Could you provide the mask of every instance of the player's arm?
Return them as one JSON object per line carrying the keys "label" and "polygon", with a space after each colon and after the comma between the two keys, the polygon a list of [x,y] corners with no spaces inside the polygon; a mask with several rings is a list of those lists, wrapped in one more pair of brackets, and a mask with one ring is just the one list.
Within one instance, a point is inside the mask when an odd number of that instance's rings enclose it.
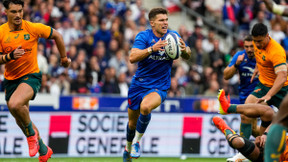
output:
{"label": "player's arm", "polygon": [[181,39],[183,38],[180,38],[180,41],[181,45],[180,43],[181,53],[181,57],[186,60],[188,60],[191,56],[191,50],[189,46],[186,46],[185,42]]}
{"label": "player's arm", "polygon": [[225,68],[223,73],[225,81],[226,80],[228,80],[233,77],[237,70],[237,66],[236,68],[237,65],[234,64],[234,65],[230,67],[228,66]]}
{"label": "player's arm", "polygon": [[286,64],[282,64],[282,65],[275,67],[276,78],[272,87],[267,93],[264,97],[267,96],[271,97],[275,95],[283,86],[284,84],[287,80],[287,68]]}
{"label": "player's arm", "polygon": [[159,41],[154,44],[154,45],[149,47],[145,49],[133,48],[131,49],[129,59],[131,63],[135,63],[143,60],[153,52],[159,51],[163,51],[165,50],[161,47],[163,47],[167,44],[165,40],[161,40],[161,38]]}
{"label": "player's arm", "polygon": [[71,63],[71,59],[69,58],[67,58],[66,51],[62,35],[57,31],[58,30],[53,29],[53,32],[51,37],[50,38],[55,40],[56,44],[60,54],[61,58],[61,65],[65,67],[69,67],[70,63]]}
{"label": "player's arm", "polygon": [[279,15],[288,16],[288,8],[286,6],[277,4],[272,0],[263,0],[266,6],[269,11]]}
{"label": "player's arm", "polygon": [[3,52],[0,56],[0,64],[4,64],[12,60],[15,60],[23,56],[23,54],[25,54],[24,48],[23,50],[21,46],[18,46],[16,49],[11,52],[7,54],[3,54]]}
{"label": "player's arm", "polygon": [[[233,77],[236,72],[238,68],[238,67],[244,59],[244,54],[238,56],[236,54],[235,57],[237,56],[237,60],[236,59],[235,65],[234,63],[231,67],[231,63],[225,68],[223,73],[224,75],[224,79],[227,80]],[[234,57],[233,59],[235,59]],[[233,61],[232,62],[233,64]]]}

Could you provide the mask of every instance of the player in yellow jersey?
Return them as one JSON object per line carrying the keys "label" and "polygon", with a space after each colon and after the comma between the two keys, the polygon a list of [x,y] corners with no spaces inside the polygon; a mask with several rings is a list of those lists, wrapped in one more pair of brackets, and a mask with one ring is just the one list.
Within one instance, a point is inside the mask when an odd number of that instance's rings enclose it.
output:
{"label": "player in yellow jersey", "polygon": [[57,31],[50,27],[39,23],[34,23],[22,20],[24,3],[22,0],[4,0],[3,4],[5,8],[5,12],[7,16],[8,22],[0,26],[0,64],[5,64],[4,82],[5,92],[5,98],[10,112],[15,119],[17,124],[22,130],[25,135],[26,135],[29,148],[29,154],[31,157],[36,155],[39,150],[39,162],[46,162],[51,156],[53,152],[49,147],[44,144],[35,125],[31,120],[29,114],[29,100],[33,100],[41,85],[42,76],[37,63],[37,54],[38,38],[54,39],[55,41],[61,56],[61,62],[62,66],[67,67],[70,65],[71,61],[66,55],[65,47],[62,36]]}
{"label": "player in yellow jersey", "polygon": [[[265,158],[265,162],[275,161],[279,159],[279,156],[281,152],[283,152],[285,144],[285,140],[280,140],[283,139],[286,133],[288,126],[288,96],[286,96],[282,102],[281,105],[283,105],[283,108],[279,110],[276,116],[274,117],[272,125],[269,131],[265,148],[265,152],[264,154]],[[273,0],[263,0],[268,10],[274,13],[279,15],[288,16],[288,7],[283,5],[276,4]],[[285,152],[286,154],[286,149]]]}
{"label": "player in yellow jersey", "polygon": [[[282,46],[279,44],[269,36],[267,28],[263,23],[259,23],[254,25],[252,31],[252,35],[254,43],[255,53],[254,51],[257,64],[257,68],[259,71],[259,83],[256,87],[250,98],[259,103],[277,106],[278,108],[283,99],[284,108],[286,108],[288,103],[287,96],[285,100],[284,98],[288,90],[287,71],[286,58],[286,54]],[[267,154],[265,154],[265,161],[271,161],[276,159],[278,160],[280,156],[280,153],[285,147],[284,143],[286,141],[280,139],[285,139],[285,130],[283,126],[279,124],[271,126],[269,132],[273,132],[268,135],[268,141],[271,137],[273,139],[274,143],[278,143],[277,148],[270,146],[270,140],[266,145],[265,152],[269,152],[271,150],[278,150],[278,152],[271,153],[267,158]],[[220,103],[220,110],[223,114],[228,113],[237,113],[239,106],[243,108],[249,109],[253,110],[256,106],[252,104],[245,105],[234,105],[225,103],[225,98],[224,91],[220,91],[219,99]],[[286,109],[280,108],[277,119],[272,120],[279,121],[287,118],[288,114]],[[262,122],[260,126],[265,127],[269,126],[269,122]],[[267,107],[263,105],[263,109],[267,109]],[[264,128],[259,131],[263,132]],[[272,134],[273,136],[269,135]]]}

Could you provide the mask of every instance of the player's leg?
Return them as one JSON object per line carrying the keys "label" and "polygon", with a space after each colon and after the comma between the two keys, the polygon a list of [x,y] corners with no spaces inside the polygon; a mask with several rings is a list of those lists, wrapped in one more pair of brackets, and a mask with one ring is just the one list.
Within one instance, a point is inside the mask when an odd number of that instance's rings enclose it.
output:
{"label": "player's leg", "polygon": [[[240,131],[242,128],[241,135],[242,136],[248,139],[249,139],[252,133],[252,119],[250,118],[255,118],[259,117],[262,121],[260,131],[260,133],[265,131],[265,130],[270,124],[272,120],[274,113],[273,109],[270,106],[261,104],[248,104],[250,103],[244,104],[238,104],[240,105],[230,104],[226,99],[224,90],[221,90],[219,96],[220,108],[226,112],[227,113],[234,113],[241,114],[241,124]],[[252,98],[256,98],[255,96],[251,95],[246,99],[248,100]]]}
{"label": "player's leg", "polygon": [[267,140],[266,141],[264,154],[265,158],[265,162],[277,160],[278,161],[282,152],[285,150],[286,135],[288,124],[288,108],[287,110],[288,104],[288,95],[286,95],[286,96],[283,100],[275,117],[273,120],[273,123],[270,128],[267,136]]}
{"label": "player's leg", "polygon": [[25,83],[21,83],[16,89],[7,102],[7,105],[11,113],[18,122],[22,123],[23,127],[19,127],[22,129],[25,128],[25,134],[27,138],[29,149],[29,154],[31,157],[36,155],[39,149],[38,138],[37,132],[33,129],[33,125],[31,119],[30,119],[28,103],[31,98],[33,97],[34,93],[32,87]]}
{"label": "player's leg", "polygon": [[132,161],[130,154],[131,150],[132,143],[135,136],[135,132],[138,118],[140,113],[140,110],[133,110],[129,108],[128,109],[128,121],[126,129],[126,144],[123,156],[123,162],[128,162]]}
{"label": "player's leg", "polygon": [[136,132],[135,139],[136,143],[132,145],[132,148],[131,157],[135,158],[139,158],[140,156],[141,151],[140,150],[140,141],[146,130],[148,126],[151,119],[151,111],[156,108],[160,105],[162,101],[161,97],[157,92],[153,91],[149,91],[148,94],[143,97],[143,99],[140,105],[140,114],[137,123],[136,128]]}
{"label": "player's leg", "polygon": [[[263,159],[263,158],[258,147],[256,147],[254,143],[242,137],[235,133],[235,131],[230,128],[225,122],[222,118],[218,117],[213,117],[213,121],[215,125],[225,136],[229,144],[232,148],[236,149],[244,155],[244,156],[253,161],[257,161]],[[240,160],[245,160],[243,159],[237,159]]]}

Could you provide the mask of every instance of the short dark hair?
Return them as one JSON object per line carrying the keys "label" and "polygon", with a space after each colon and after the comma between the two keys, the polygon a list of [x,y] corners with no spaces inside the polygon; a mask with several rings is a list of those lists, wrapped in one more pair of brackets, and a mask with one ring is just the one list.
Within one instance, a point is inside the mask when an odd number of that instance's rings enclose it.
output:
{"label": "short dark hair", "polygon": [[4,0],[3,4],[6,9],[10,9],[9,8],[10,3],[21,5],[23,7],[24,7],[24,3],[23,0]]}
{"label": "short dark hair", "polygon": [[267,26],[262,23],[258,23],[254,25],[252,29],[252,32],[251,33],[253,37],[262,36],[266,36],[268,34],[268,30]]}
{"label": "short dark hair", "polygon": [[250,35],[248,35],[244,37],[244,41],[253,41],[252,36]]}
{"label": "short dark hair", "polygon": [[166,14],[167,16],[168,12],[165,8],[155,8],[151,9],[151,10],[148,15],[150,22],[154,17],[155,19],[156,15],[161,14]]}

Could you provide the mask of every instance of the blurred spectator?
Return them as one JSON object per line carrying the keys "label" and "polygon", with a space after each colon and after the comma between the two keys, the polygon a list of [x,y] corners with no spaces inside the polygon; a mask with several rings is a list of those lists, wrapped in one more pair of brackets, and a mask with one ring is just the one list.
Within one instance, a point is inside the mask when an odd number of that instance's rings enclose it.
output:
{"label": "blurred spectator", "polygon": [[72,44],[74,44],[74,40],[75,42],[79,37],[79,36],[76,30],[71,25],[71,21],[69,19],[65,19],[62,24],[62,26],[58,29],[57,29],[59,33],[63,36],[64,43],[66,46],[67,47]]}
{"label": "blurred spectator", "polygon": [[126,81],[126,73],[120,73],[118,76],[118,85],[120,92],[120,96],[125,97],[129,96],[128,95],[128,92],[129,86]]}
{"label": "blurred spectator", "polygon": [[218,92],[220,87],[218,82],[214,80],[213,80],[209,82],[209,89],[208,89],[204,92],[204,96],[210,97],[214,97],[218,95]]}
{"label": "blurred spectator", "polygon": [[204,16],[205,14],[205,9],[206,11],[205,7],[204,2],[206,0],[181,0],[181,3],[195,11]]}
{"label": "blurred spectator", "polygon": [[208,53],[206,53],[203,49],[202,43],[202,39],[197,39],[196,42],[195,48],[191,48],[191,56],[189,60],[187,62],[190,66],[191,67],[195,67],[199,73],[203,73],[203,68],[210,66],[210,59]]}
{"label": "blurred spectator", "polygon": [[205,37],[202,33],[202,26],[200,26],[196,24],[194,27],[194,32],[188,37],[187,44],[191,49],[195,47],[195,43],[197,39],[199,39],[203,40]]}
{"label": "blurred spectator", "polygon": [[222,22],[222,12],[224,4],[224,0],[205,0],[204,3],[205,3],[206,11],[206,16],[207,16],[213,19],[216,23],[221,24]]}
{"label": "blurred spectator", "polygon": [[219,45],[219,40],[215,39],[213,43],[214,45],[214,50],[209,53],[210,62],[210,66],[214,69],[213,70],[217,72],[218,78],[217,80],[220,84],[222,79],[223,81],[223,71],[226,66],[225,64],[224,53],[220,50]]}
{"label": "blurred spectator", "polygon": [[47,74],[48,72],[48,64],[47,59],[44,55],[44,49],[45,51],[44,46],[44,45],[40,43],[38,45],[37,60],[39,68],[42,73],[43,74]]}
{"label": "blurred spectator", "polygon": [[102,41],[98,41],[100,42],[97,42],[96,48],[93,54],[93,55],[97,56],[98,63],[100,67],[101,76],[102,75],[104,74],[104,71],[108,66],[109,57],[108,59],[106,53],[106,48],[104,42]]}
{"label": "blurred spectator", "polygon": [[272,18],[270,22],[272,27],[276,24],[280,24],[281,29],[280,30],[284,32],[285,30],[286,32],[286,27],[287,23],[283,18],[281,15],[275,15],[273,19]]}
{"label": "blurred spectator", "polygon": [[135,0],[135,3],[131,4],[129,9],[131,10],[131,15],[129,17],[132,19],[129,19],[135,21],[140,18],[142,5],[142,0]]}
{"label": "blurred spectator", "polygon": [[125,57],[125,54],[123,50],[118,50],[116,53],[116,55],[112,57],[109,61],[108,66],[110,67],[114,67],[115,70],[116,68],[116,73],[117,77],[120,73],[126,73],[128,69],[127,68]]}
{"label": "blurred spectator", "polygon": [[69,95],[70,93],[70,83],[68,78],[67,80],[67,74],[65,73],[61,73],[59,76],[58,82],[57,83],[60,90],[60,94],[63,95]]}
{"label": "blurred spectator", "polygon": [[39,92],[40,93],[44,93],[49,94],[50,92],[50,88],[48,75],[47,74],[43,74],[42,72],[42,77],[41,86]]}
{"label": "blurred spectator", "polygon": [[179,34],[184,41],[186,43],[188,39],[189,35],[189,33],[185,25],[183,25],[183,24],[179,26],[178,31]]}
{"label": "blurred spectator", "polygon": [[110,47],[109,46],[109,45],[111,38],[111,34],[110,29],[109,31],[106,27],[106,24],[107,20],[103,19],[101,21],[100,28],[94,35],[94,40],[93,45],[95,48],[98,41],[103,41],[105,45],[106,48]]}
{"label": "blurred spectator", "polygon": [[109,67],[105,69],[104,79],[102,88],[100,89],[102,89],[102,93],[107,94],[120,94],[120,90],[117,80],[116,76],[116,72],[115,68],[111,67]]}
{"label": "blurred spectator", "polygon": [[281,29],[281,25],[278,23],[276,23],[276,25],[275,23],[273,27],[272,25],[272,29],[269,33],[269,34],[273,39],[279,43],[281,43],[284,38],[285,38],[285,34]]}
{"label": "blurred spectator", "polygon": [[167,96],[170,97],[180,97],[182,94],[178,85],[178,83],[177,78],[173,77],[171,79],[171,86],[168,90]]}
{"label": "blurred spectator", "polygon": [[90,33],[94,35],[96,32],[97,31],[99,30],[99,20],[97,16],[95,15],[91,15],[89,18],[89,24],[88,22],[87,28]]}
{"label": "blurred spectator", "polygon": [[[243,37],[249,34],[249,25],[252,20],[253,20],[254,16],[253,12],[254,0],[243,0],[240,6],[239,13],[237,17],[239,24],[239,33],[240,37]],[[241,39],[243,38],[239,38]]]}
{"label": "blurred spectator", "polygon": [[[214,50],[214,40],[216,39],[215,36],[215,31],[212,29],[211,28],[208,32],[208,37],[203,40],[202,45],[204,51],[208,53]],[[219,47],[222,52],[223,50],[224,48],[225,50],[224,44],[221,42],[219,42]]]}
{"label": "blurred spectator", "polygon": [[223,7],[223,22],[226,27],[231,30],[236,32],[238,27],[238,24],[237,17],[240,7],[237,0],[226,0],[226,1]]}
{"label": "blurred spectator", "polygon": [[257,13],[257,17],[250,22],[250,27],[249,25],[250,30],[250,34],[251,33],[253,26],[258,23],[262,23],[267,26],[269,32],[271,30],[271,26],[269,21],[266,19],[265,20],[265,16],[264,11],[260,11]]}
{"label": "blurred spectator", "polygon": [[72,81],[71,86],[71,90],[70,88],[71,94],[88,94],[90,93],[89,88],[87,84],[85,75],[85,71],[82,69],[83,70],[79,70],[79,72],[77,76],[77,79]]}

